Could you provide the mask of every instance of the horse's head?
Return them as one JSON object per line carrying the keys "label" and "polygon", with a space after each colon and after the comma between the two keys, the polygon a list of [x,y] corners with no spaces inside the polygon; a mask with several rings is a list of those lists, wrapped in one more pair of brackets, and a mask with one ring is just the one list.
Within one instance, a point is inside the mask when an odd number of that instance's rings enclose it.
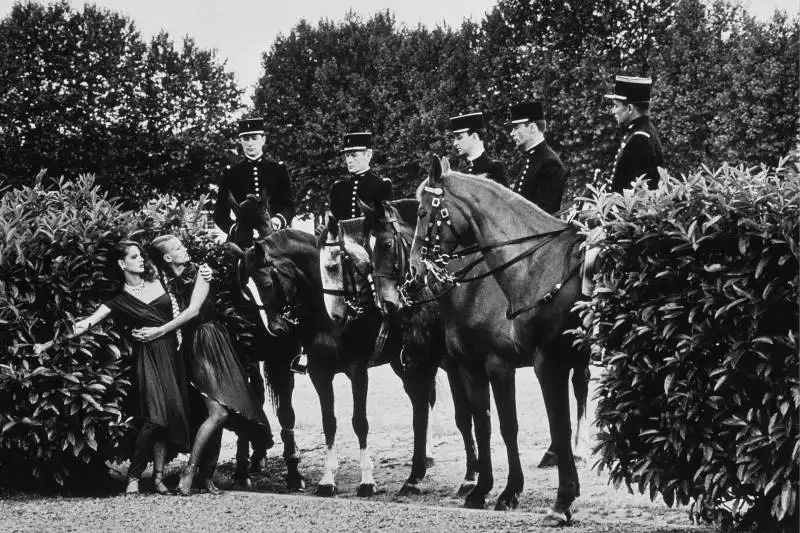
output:
{"label": "horse's head", "polygon": [[258,239],[264,239],[274,231],[271,224],[271,215],[269,211],[269,197],[265,195],[261,195],[249,194],[242,203],[238,203],[233,199],[231,194],[231,202],[236,219],[236,226],[234,232],[234,241],[238,244],[250,244],[257,234]]}
{"label": "horse's head", "polygon": [[428,275],[433,275],[439,281],[449,281],[449,274],[446,268],[457,245],[473,244],[474,239],[469,238],[470,226],[464,214],[459,208],[458,199],[451,194],[445,195],[448,190],[448,179],[452,174],[448,159],[433,155],[428,178],[418,187],[417,194],[419,205],[415,232],[409,260],[411,275],[416,282],[428,282]]}
{"label": "horse's head", "polygon": [[374,305],[374,292],[371,272],[372,268],[370,254],[366,240],[363,218],[352,219],[339,222],[331,216],[328,222],[327,231],[320,236],[320,272],[325,305],[330,318],[341,325],[362,315],[366,310]]}
{"label": "horse's head", "polygon": [[406,281],[409,270],[409,256],[419,202],[414,199],[404,199],[391,202],[377,202],[371,206],[362,203],[361,209],[365,214],[366,226],[372,237],[373,253],[372,260],[376,297],[383,311],[390,314],[404,307],[406,303],[401,291],[402,284]]}
{"label": "horse's head", "polygon": [[289,332],[297,325],[294,310],[297,304],[297,273],[291,261],[285,258],[273,257],[270,251],[270,243],[259,241],[245,252],[241,252],[237,271],[239,284],[244,298],[257,308],[264,327],[271,336],[280,336]]}

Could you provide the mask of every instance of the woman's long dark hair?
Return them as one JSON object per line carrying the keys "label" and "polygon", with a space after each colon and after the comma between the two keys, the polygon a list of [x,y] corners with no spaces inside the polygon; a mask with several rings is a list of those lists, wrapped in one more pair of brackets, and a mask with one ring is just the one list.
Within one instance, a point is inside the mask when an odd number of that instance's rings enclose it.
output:
{"label": "woman's long dark hair", "polygon": [[117,265],[117,260],[123,260],[127,256],[128,252],[131,247],[136,247],[144,257],[144,270],[141,275],[142,279],[149,282],[154,280],[156,276],[155,268],[140,244],[131,240],[120,240],[112,249],[111,260],[111,264],[116,267],[116,278],[122,283],[124,283],[124,275]]}

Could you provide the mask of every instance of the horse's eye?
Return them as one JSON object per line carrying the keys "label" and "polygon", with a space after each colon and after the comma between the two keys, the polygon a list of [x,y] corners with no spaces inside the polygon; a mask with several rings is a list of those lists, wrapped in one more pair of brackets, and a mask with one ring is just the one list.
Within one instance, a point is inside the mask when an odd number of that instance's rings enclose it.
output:
{"label": "horse's eye", "polygon": [[390,242],[386,242],[382,244],[382,247],[385,252],[389,252],[391,249],[392,243]]}
{"label": "horse's eye", "polygon": [[424,208],[420,208],[418,211],[418,218],[422,219],[423,218],[427,216],[427,212]]}

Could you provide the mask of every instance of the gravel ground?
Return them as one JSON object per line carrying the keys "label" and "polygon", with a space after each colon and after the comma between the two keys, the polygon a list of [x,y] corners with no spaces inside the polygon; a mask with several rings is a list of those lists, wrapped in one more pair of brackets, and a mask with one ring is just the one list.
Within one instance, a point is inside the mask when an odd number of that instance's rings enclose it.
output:
{"label": "gravel ground", "polygon": [[[252,491],[233,490],[231,478],[236,437],[226,432],[216,482],[225,492],[221,495],[197,494],[186,498],[148,494],[152,488],[147,471],[141,485],[145,495],[123,496],[125,465],[115,465],[117,482],[110,488],[98,489],[95,493],[54,497],[18,493],[0,500],[0,531],[22,532],[123,531],[351,531],[451,532],[456,531],[539,531],[544,513],[554,497],[557,480],[556,470],[534,468],[550,441],[538,386],[530,368],[518,371],[518,398],[520,425],[520,450],[526,482],[518,511],[500,513],[489,510],[503,487],[507,471],[505,450],[494,420],[493,454],[495,485],[487,500],[487,511],[461,509],[463,499],[454,495],[465,472],[462,442],[453,422],[452,400],[443,393],[432,415],[432,452],[435,462],[422,486],[423,495],[414,497],[395,496],[409,472],[412,440],[410,406],[399,381],[387,367],[371,370],[369,405],[370,439],[379,494],[365,501],[355,495],[360,477],[356,439],[348,422],[353,411],[348,380],[339,375],[334,382],[339,423],[338,447],[340,464],[336,479],[339,492],[335,498],[315,498],[312,491],[322,475],[324,450],[318,401],[308,378],[298,378],[294,401],[298,421],[296,433],[303,459],[301,469],[308,481],[308,493],[288,495],[282,477],[286,467],[280,457],[280,443],[272,450],[266,472],[255,476]],[[582,533],[653,533],[714,532],[712,527],[692,525],[686,508],[669,509],[661,502],[609,486],[606,476],[591,469],[594,459],[579,468],[582,494],[573,507],[575,520],[567,530]],[[166,482],[173,487],[186,456],[170,464]],[[274,414],[269,412],[270,421],[276,425]]]}

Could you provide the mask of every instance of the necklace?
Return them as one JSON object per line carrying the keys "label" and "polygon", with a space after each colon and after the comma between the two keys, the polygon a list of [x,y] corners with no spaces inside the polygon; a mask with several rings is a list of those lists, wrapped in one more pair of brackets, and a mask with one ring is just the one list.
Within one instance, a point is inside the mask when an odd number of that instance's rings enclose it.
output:
{"label": "necklace", "polygon": [[135,285],[125,284],[125,289],[132,294],[137,296],[142,294],[144,290],[145,286],[145,282],[143,279],[140,283]]}

